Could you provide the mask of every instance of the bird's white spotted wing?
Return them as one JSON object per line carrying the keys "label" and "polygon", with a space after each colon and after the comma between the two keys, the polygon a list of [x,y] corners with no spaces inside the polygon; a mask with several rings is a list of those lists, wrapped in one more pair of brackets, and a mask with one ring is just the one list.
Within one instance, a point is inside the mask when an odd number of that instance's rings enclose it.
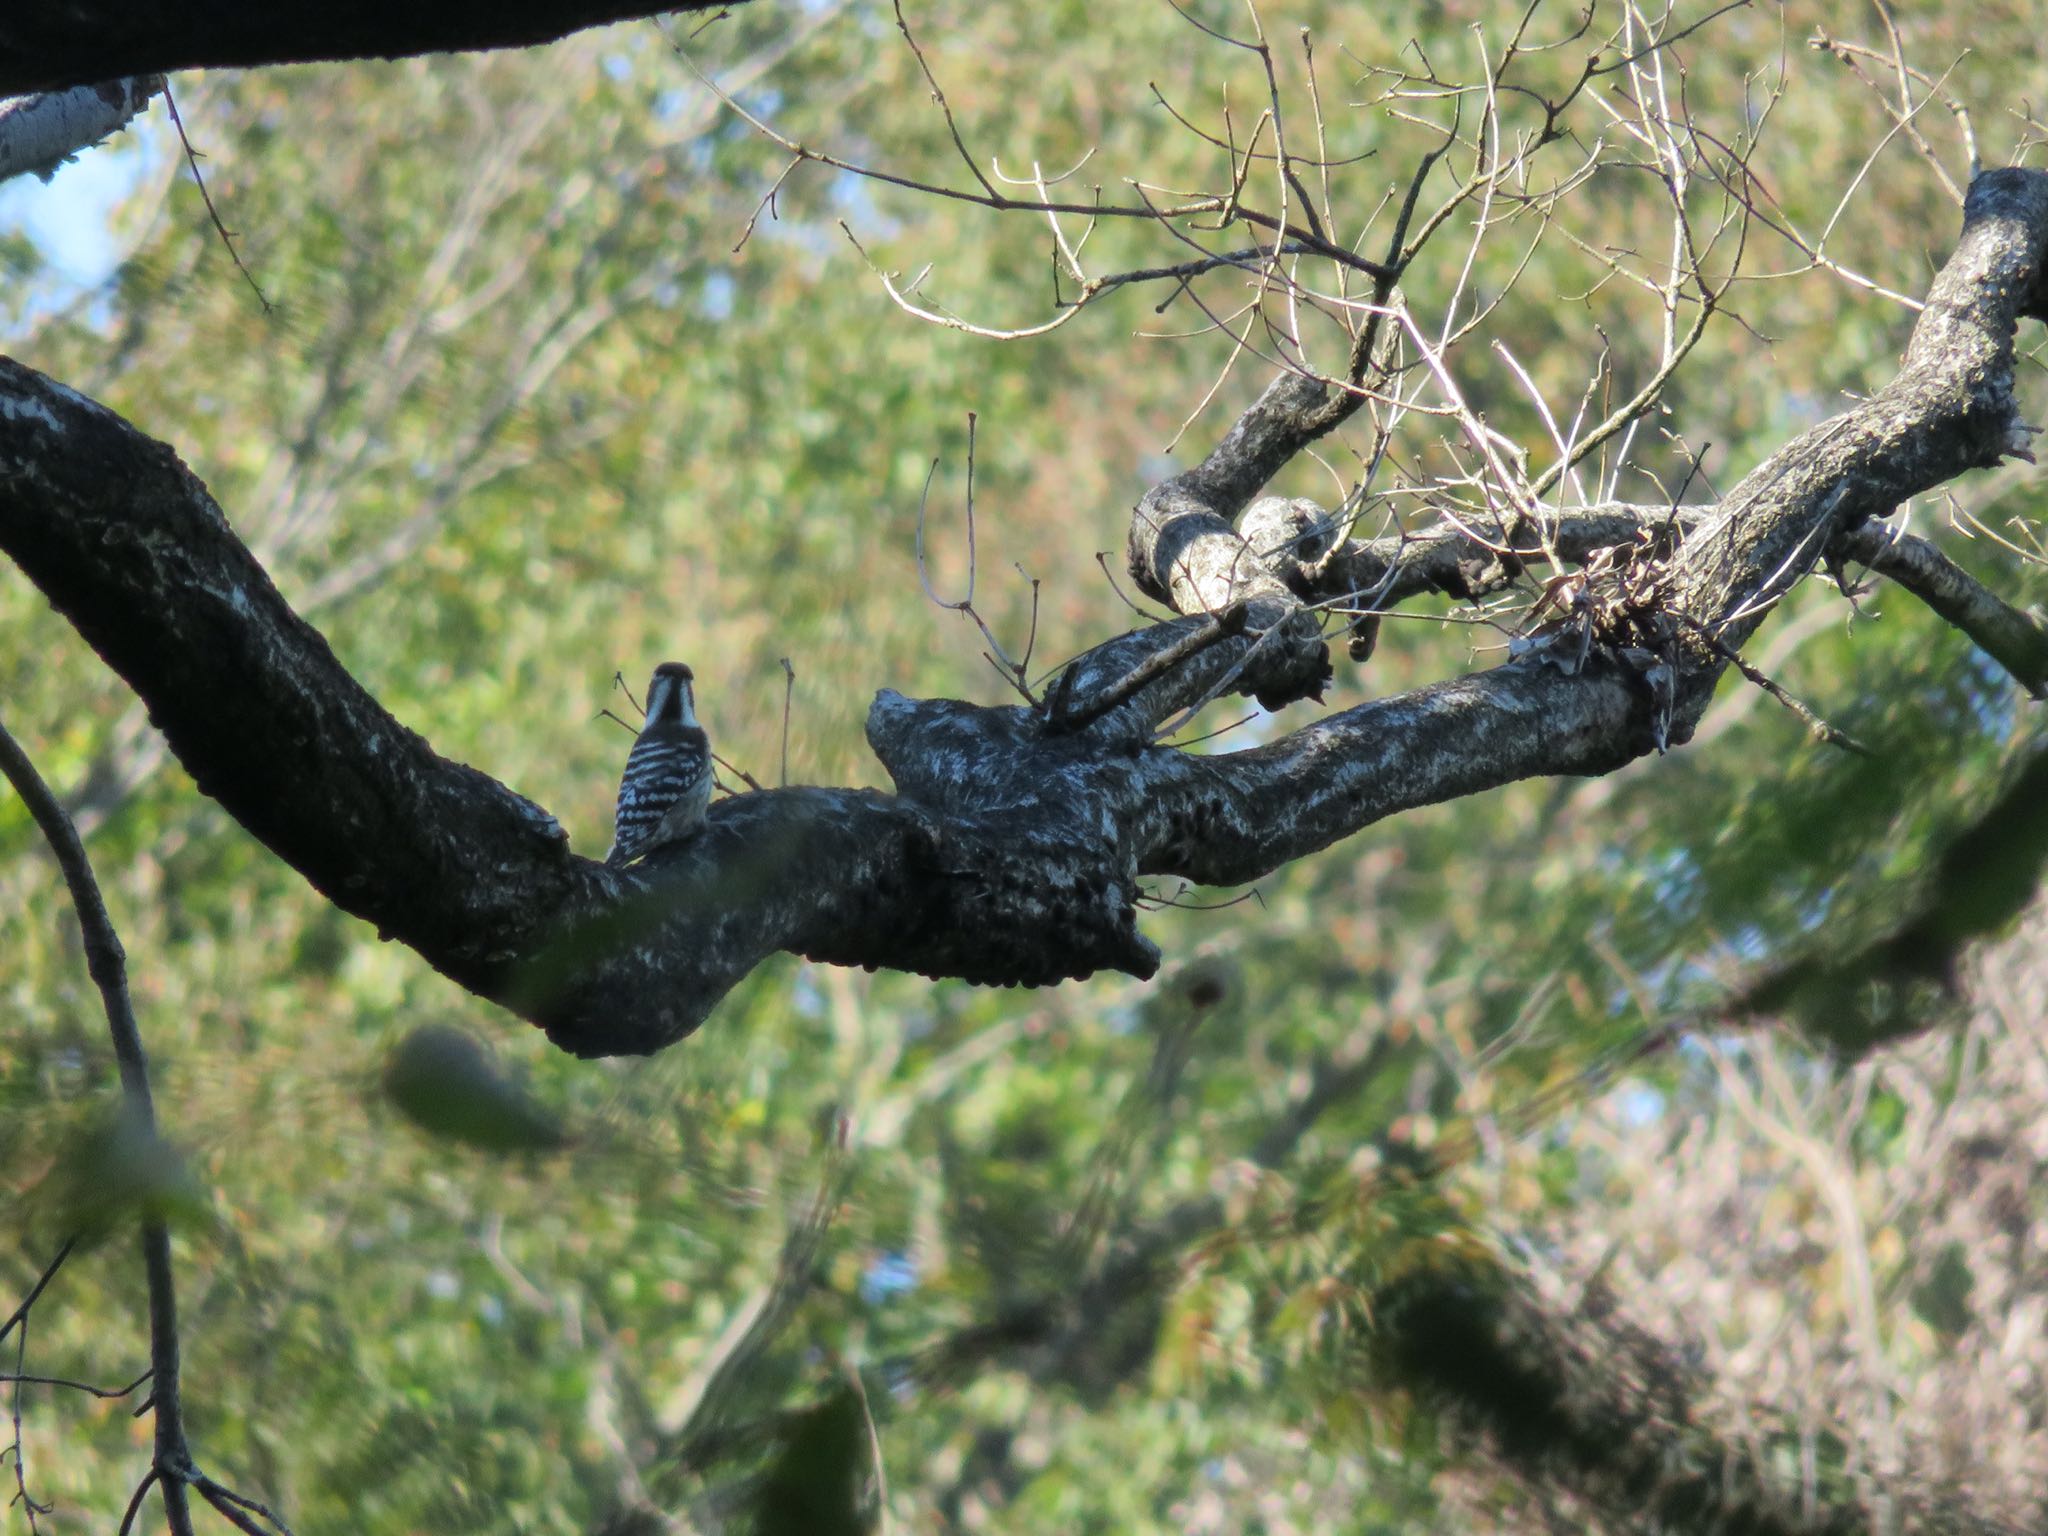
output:
{"label": "bird's white spotted wing", "polygon": [[605,862],[616,865],[630,862],[659,845],[689,834],[702,820],[710,796],[712,768],[708,739],[701,729],[677,726],[643,731],[630,752],[620,787],[615,818],[615,843]]}

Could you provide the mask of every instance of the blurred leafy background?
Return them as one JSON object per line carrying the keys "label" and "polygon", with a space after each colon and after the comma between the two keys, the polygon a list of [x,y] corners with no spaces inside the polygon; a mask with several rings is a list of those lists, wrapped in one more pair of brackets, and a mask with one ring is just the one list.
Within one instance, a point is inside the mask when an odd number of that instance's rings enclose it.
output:
{"label": "blurred leafy background", "polygon": [[[1561,1504],[1459,1434],[1373,1345],[1388,1281],[1433,1265],[1502,1264],[1572,1296],[1595,1285],[1705,1373],[1711,1424],[1815,1498],[1957,1482],[2022,1526],[2048,1512],[2047,1072],[2037,920],[1970,962],[1961,1000],[1920,999],[1896,1042],[1705,1026],[1610,1073],[1665,1017],[1720,996],[1739,967],[1876,932],[2036,748],[2029,705],[1961,639],[1904,597],[1807,591],[1759,639],[1757,661],[1877,752],[1833,754],[1753,690],[1732,683],[1694,746],[1598,782],[1533,783],[1406,817],[1260,883],[1256,902],[1153,915],[1168,972],[1027,994],[771,963],[686,1043],[650,1061],[571,1062],[320,901],[167,762],[138,707],[24,580],[0,581],[0,698],[46,775],[70,794],[126,942],[166,1126],[194,1190],[179,1231],[190,1410],[203,1461],[311,1532],[624,1532],[627,1511],[659,1507],[693,1528],[833,1529],[839,1505],[877,1503],[901,1531],[1356,1531],[1586,1528],[1613,1514]],[[1069,654],[1134,621],[1098,566],[1145,486],[1203,451],[1261,381],[1247,363],[1197,412],[1230,347],[1152,291],[1122,293],[1049,337],[998,345],[901,314],[838,228],[987,324],[1042,320],[1050,301],[1044,226],[803,167],[735,250],[783,159],[703,90],[660,28],[639,24],[530,53],[224,74],[175,82],[211,190],[270,309],[235,274],[162,120],[125,145],[113,271],[80,284],[21,228],[0,236],[0,320],[10,351],[173,443],[362,682],[436,744],[550,807],[585,851],[601,850],[626,735],[595,716],[660,659],[688,659],[721,754],[767,783],[781,770],[784,657],[795,666],[789,777],[874,784],[859,726],[875,687],[998,700],[973,627],[919,592],[916,509],[936,456],[931,572],[943,596],[965,579],[958,513],[966,413],[978,412],[979,607],[1008,642],[1036,619],[1041,660]],[[972,144],[1016,170],[1095,156],[1088,177],[1192,185],[1214,160],[1160,105],[1260,99],[1260,81],[1165,6],[931,4],[909,12]],[[1958,223],[1926,167],[1888,129],[1871,91],[1805,41],[1837,8],[1786,4],[1720,15],[1683,48],[1694,112],[1732,135],[1783,82],[1755,167],[1805,229],[1835,221],[1829,251],[1882,286],[1920,293]],[[0,804],[0,1164],[14,1214],[0,1239],[0,1297],[25,1291],[61,1236],[60,1183],[117,1085],[56,872],[13,802]],[[1912,315],[1853,283],[1816,270],[1747,288],[1670,392],[1664,423],[1725,487],[1788,434],[1889,376]],[[887,6],[758,0],[684,44],[698,64],[803,140],[938,180],[963,174]],[[2031,5],[1897,8],[1910,56],[1974,108],[1987,164],[2024,156],[2048,67]],[[26,1388],[22,1430],[46,1531],[110,1529],[148,1453],[126,1406]],[[1492,323],[1548,388],[1576,390],[1603,345],[1647,352],[1645,316],[1550,245]],[[145,1355],[138,1269],[126,1244],[99,1244],[36,1312],[29,1369],[125,1382]],[[1310,26],[1338,97],[1408,45],[1468,54],[1502,7],[1449,1],[1369,8],[1293,0],[1263,8],[1273,36]],[[1335,683],[1336,706],[1479,664],[1468,629],[1408,622]],[[1332,118],[1363,195],[1403,183],[1426,134],[1354,109]],[[1913,519],[2015,602],[2042,599],[2037,567],[1929,503]],[[2039,518],[2031,475],[2001,471],[1957,490],[1989,529]],[[483,1097],[482,1120],[420,1112],[417,1073]],[[1450,1144],[1448,1173],[1393,1192],[1388,1160]],[[1472,385],[1503,430],[1536,430],[1498,377]],[[1642,192],[1616,177],[1591,202],[1623,232]],[[1176,259],[1107,228],[1102,259]],[[1477,281],[1503,289],[1518,251],[1484,248]],[[1310,716],[1301,707],[1208,744],[1218,751]],[[1330,476],[1305,463],[1285,488],[1330,500]]]}

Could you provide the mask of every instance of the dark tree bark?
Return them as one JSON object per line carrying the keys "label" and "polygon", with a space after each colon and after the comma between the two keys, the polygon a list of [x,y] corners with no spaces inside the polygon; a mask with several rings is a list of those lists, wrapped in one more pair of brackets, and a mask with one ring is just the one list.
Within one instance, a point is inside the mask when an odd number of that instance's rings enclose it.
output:
{"label": "dark tree bark", "polygon": [[1696,1406],[1705,1384],[1669,1345],[1622,1320],[1613,1296],[1594,1284],[1568,1309],[1540,1296],[1528,1282],[1503,1271],[1475,1267],[1464,1273],[1426,1272],[1397,1283],[1374,1297],[1379,1348],[1396,1376],[1495,1462],[1532,1487],[1578,1499],[1553,1518],[1554,1530],[1584,1530],[1590,1511],[1614,1512],[1613,1529],[1742,1533],[1746,1536],[1874,1536],[1885,1531],[1911,1531],[1920,1536],[2018,1536],[2018,1532],[1957,1496],[1917,1487],[1877,1488],[1871,1508],[1832,1471],[1815,1498],[1771,1463],[1769,1430],[1736,1439],[1705,1428]]}
{"label": "dark tree bark", "polygon": [[[1401,545],[1332,543],[1317,508],[1253,496],[1336,415],[1321,383],[1288,375],[1270,387],[1205,463],[1144,498],[1133,521],[1132,562],[1147,587],[1187,616],[1109,641],[1070,664],[1043,710],[878,695],[866,732],[897,793],[791,787],[718,803],[701,833],[623,872],[574,855],[553,817],[479,770],[442,758],[366,693],[288,605],[177,456],[107,410],[21,365],[0,360],[0,545],[139,694],[200,787],[331,899],[473,991],[515,1010],[579,1055],[656,1051],[692,1031],[732,985],[772,952],[998,984],[1043,984],[1109,969],[1150,976],[1160,956],[1136,925],[1140,877],[1162,875],[1218,884],[1249,881],[1397,812],[1539,775],[1600,773],[1690,735],[1734,649],[1827,552],[1893,560],[1870,523],[1906,498],[2026,447],[2012,381],[2015,324],[2047,310],[2048,174],[2011,170],[1983,175],[1971,190],[1958,249],[1937,278],[1897,379],[1876,397],[1795,439],[1711,508],[1592,508],[1505,531],[1508,556],[1454,528]],[[1159,744],[1160,726],[1224,691],[1284,701],[1315,694],[1328,669],[1312,601],[1499,583],[1548,544],[1567,565],[1616,550],[1571,613],[1533,632],[1509,664],[1338,713],[1256,749],[1201,758]],[[1932,551],[1895,564],[2035,687],[2047,649],[2038,624],[1992,599]]]}
{"label": "dark tree bark", "polygon": [[132,75],[159,75],[182,69],[409,56],[431,52],[530,46],[551,41],[583,28],[668,12],[709,9],[713,0],[652,4],[639,0],[439,0],[425,4],[383,0],[274,0],[271,4],[181,3],[177,0],[22,0],[0,12],[0,97],[54,90]]}

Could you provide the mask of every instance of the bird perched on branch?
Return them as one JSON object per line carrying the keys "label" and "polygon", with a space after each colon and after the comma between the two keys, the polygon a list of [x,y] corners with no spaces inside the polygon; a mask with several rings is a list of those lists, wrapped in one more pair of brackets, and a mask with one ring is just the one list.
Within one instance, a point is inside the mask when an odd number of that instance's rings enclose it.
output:
{"label": "bird perched on branch", "polygon": [[693,674],[687,665],[671,662],[656,667],[648,687],[644,722],[628,758],[619,789],[615,818],[615,842],[605,861],[614,867],[628,864],[656,848],[690,836],[704,821],[713,781],[713,763],[708,739],[694,713]]}

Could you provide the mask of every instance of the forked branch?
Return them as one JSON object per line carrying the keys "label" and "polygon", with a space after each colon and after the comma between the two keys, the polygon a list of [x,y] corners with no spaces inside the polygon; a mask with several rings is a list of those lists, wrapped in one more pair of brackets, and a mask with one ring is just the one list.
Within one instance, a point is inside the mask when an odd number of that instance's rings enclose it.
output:
{"label": "forked branch", "polygon": [[[772,952],[998,983],[1045,983],[1109,968],[1147,976],[1160,957],[1137,928],[1141,876],[1243,883],[1397,812],[1535,775],[1599,773],[1688,735],[1728,655],[1827,551],[1903,500],[2021,446],[2012,372],[2014,325],[2044,310],[2040,272],[2048,237],[2048,176],[2011,170],[1979,179],[1957,251],[1936,281],[1899,378],[1871,400],[1801,436],[1713,507],[1665,518],[1675,543],[1640,546],[1641,519],[1601,508],[1494,548],[1597,548],[1596,527],[1636,549],[1631,591],[1660,593],[1675,617],[1631,609],[1628,633],[1540,634],[1509,664],[1339,713],[1249,750],[1202,758],[1155,743],[1150,732],[1164,718],[1218,692],[1311,691],[1324,662],[1318,603],[1289,584],[1304,571],[1387,586],[1409,557],[1303,525],[1285,500],[1243,505],[1302,446],[1300,424],[1322,385],[1283,374],[1198,468],[1145,499],[1135,533],[1150,588],[1196,613],[1110,641],[1069,666],[1057,724],[1045,710],[878,696],[867,729],[897,793],[789,787],[719,801],[701,833],[626,873],[575,856],[552,817],[485,774],[441,757],[369,697],[282,598],[189,471],[109,411],[14,363],[0,363],[0,543],[146,702],[199,785],[331,898],[471,989],[541,1024],[564,1048],[588,1054],[657,1050],[691,1031],[734,983]],[[1871,551],[1933,591],[1937,562]],[[1209,635],[1210,613],[1243,602],[1245,633]],[[1954,612],[1982,603],[1943,571]],[[1226,518],[1275,531],[1263,551]]]}

